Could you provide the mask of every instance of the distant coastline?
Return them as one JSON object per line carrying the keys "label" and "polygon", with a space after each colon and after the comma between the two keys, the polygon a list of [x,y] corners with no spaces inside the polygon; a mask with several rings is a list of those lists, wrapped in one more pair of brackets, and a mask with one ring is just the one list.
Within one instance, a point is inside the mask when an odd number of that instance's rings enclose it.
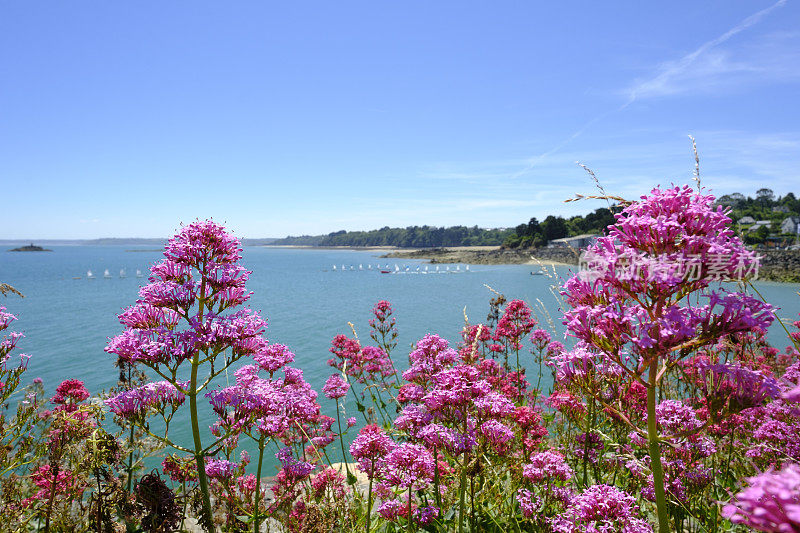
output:
{"label": "distant coastline", "polygon": [[[456,247],[454,248],[410,249],[390,251],[381,257],[404,259],[424,259],[432,263],[501,264],[552,264],[568,266],[578,266],[580,251],[569,247],[528,249],[524,250],[514,249],[504,249],[497,247]],[[762,258],[758,279],[764,281],[800,283],[800,250],[758,250]]]}
{"label": "distant coastline", "polygon": [[504,249],[499,247],[483,246],[467,247],[456,247],[425,249],[411,249],[391,251],[381,257],[392,258],[425,259],[434,264],[454,263],[479,264],[519,264],[534,265],[541,264],[567,266],[578,265],[578,252],[568,248],[511,249]]}

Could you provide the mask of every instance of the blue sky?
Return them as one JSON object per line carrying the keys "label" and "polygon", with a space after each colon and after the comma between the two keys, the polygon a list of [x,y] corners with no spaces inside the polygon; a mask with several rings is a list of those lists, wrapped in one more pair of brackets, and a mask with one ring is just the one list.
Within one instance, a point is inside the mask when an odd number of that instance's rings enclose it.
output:
{"label": "blue sky", "polygon": [[605,204],[601,202],[561,203],[576,193],[594,194],[593,183],[575,161],[591,166],[609,193],[636,198],[655,186],[690,182],[694,166],[689,133],[697,138],[703,184],[719,195],[736,191],[751,195],[764,185],[781,194],[800,191],[800,11],[799,1],[625,2],[422,1],[372,2],[3,2],[0,6],[0,181],[3,193],[0,238],[162,237],[172,234],[182,222],[213,216],[244,238],[414,225],[513,226],[534,216],[582,214]]}

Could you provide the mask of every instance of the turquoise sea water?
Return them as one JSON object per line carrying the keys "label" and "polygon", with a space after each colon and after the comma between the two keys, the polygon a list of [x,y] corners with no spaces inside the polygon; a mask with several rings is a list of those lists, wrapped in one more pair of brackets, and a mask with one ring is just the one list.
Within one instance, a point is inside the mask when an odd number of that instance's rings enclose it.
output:
{"label": "turquoise sea water", "polygon": [[[349,322],[353,322],[362,341],[368,341],[370,309],[381,298],[392,302],[401,336],[393,358],[404,369],[410,345],[427,333],[437,333],[455,343],[459,338],[465,310],[472,323],[486,319],[489,299],[494,295],[486,286],[504,294],[509,299],[520,298],[539,308],[540,301],[550,314],[558,330],[554,337],[563,340],[559,306],[551,291],[555,280],[543,275],[529,275],[540,267],[527,265],[472,265],[467,273],[463,264],[459,274],[380,274],[375,268],[377,264],[424,269],[424,261],[379,259],[376,252],[245,247],[242,264],[252,272],[247,288],[255,293],[248,304],[269,320],[268,339],[287,345],[298,356],[293,366],[303,369],[306,379],[319,391],[332,369],[326,365],[331,339],[338,333],[350,334]],[[31,356],[27,378],[41,377],[49,394],[66,378],[82,379],[93,394],[116,384],[117,376],[113,357],[103,351],[108,338],[123,331],[115,316],[136,300],[139,287],[147,283],[148,267],[161,259],[161,252],[148,247],[120,246],[56,246],[48,253],[0,253],[0,282],[9,283],[26,295],[24,299],[14,296],[0,299],[0,304],[19,317],[11,329],[25,333],[17,349]],[[799,285],[762,282],[756,285],[768,302],[782,308],[778,315],[796,320],[800,307]],[[789,343],[783,330],[773,325],[769,339],[780,349]],[[189,441],[188,425],[175,427],[172,436],[183,442]],[[333,403],[319,394],[325,413],[333,415]],[[569,268],[557,267],[557,275],[569,276]],[[541,322],[547,322],[544,312],[538,311]],[[86,277],[88,269],[97,277],[91,280]],[[107,268],[112,276],[107,279],[102,276]],[[120,269],[126,270],[126,277],[119,278]],[[138,268],[144,277],[134,277]]]}

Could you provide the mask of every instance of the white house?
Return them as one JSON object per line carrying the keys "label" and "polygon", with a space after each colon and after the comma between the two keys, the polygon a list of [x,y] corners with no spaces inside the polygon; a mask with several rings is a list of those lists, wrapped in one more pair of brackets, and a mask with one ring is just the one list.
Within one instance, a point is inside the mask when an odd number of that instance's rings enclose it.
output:
{"label": "white house", "polygon": [[783,221],[781,225],[781,233],[788,234],[795,234],[800,233],[800,217],[794,216],[790,216]]}
{"label": "white house", "polygon": [[551,240],[547,243],[549,248],[562,247],[567,247],[575,249],[580,249],[585,248],[593,244],[600,235],[594,234],[583,234],[577,236]]}
{"label": "white house", "polygon": [[760,220],[758,221],[757,221],[751,226],[748,229],[749,232],[754,232],[758,230],[764,225],[767,229],[771,229],[772,225],[772,222],[768,220]]}

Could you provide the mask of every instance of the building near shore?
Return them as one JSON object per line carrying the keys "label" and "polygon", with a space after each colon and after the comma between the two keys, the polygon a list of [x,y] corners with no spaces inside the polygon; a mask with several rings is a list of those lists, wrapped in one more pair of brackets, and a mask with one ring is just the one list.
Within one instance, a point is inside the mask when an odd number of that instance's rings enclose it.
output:
{"label": "building near shore", "polygon": [[748,232],[753,232],[757,231],[762,227],[766,227],[768,230],[772,228],[772,222],[768,220],[758,220],[760,221],[756,221],[753,225],[748,228]]}
{"label": "building near shore", "polygon": [[593,244],[601,235],[597,234],[583,234],[580,235],[551,240],[548,243],[547,247],[550,248],[566,247],[576,249],[583,249]]}
{"label": "building near shore", "polygon": [[781,233],[786,234],[800,234],[800,217],[794,216],[790,216],[783,221],[781,225]]}

